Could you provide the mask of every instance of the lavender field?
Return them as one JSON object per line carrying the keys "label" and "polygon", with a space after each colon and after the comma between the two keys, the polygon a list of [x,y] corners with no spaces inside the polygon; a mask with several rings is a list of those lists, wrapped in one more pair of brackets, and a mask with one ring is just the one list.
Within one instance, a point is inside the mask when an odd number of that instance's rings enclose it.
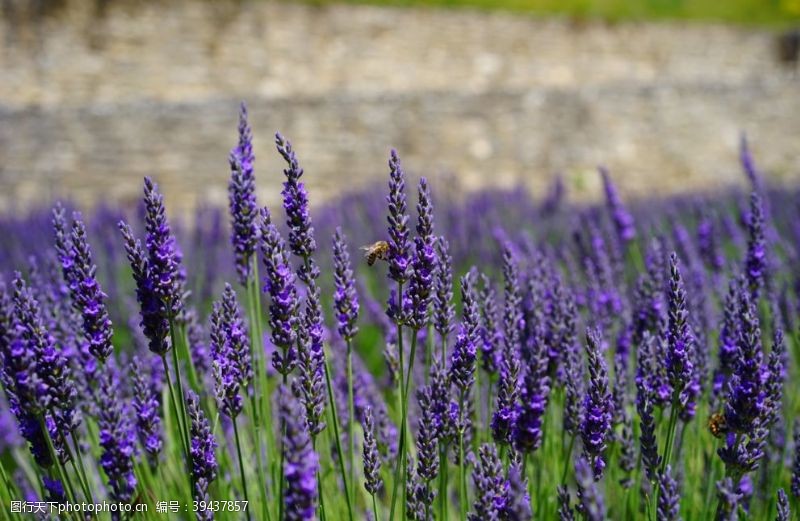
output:
{"label": "lavender field", "polygon": [[[523,190],[487,190],[465,194],[404,175],[401,150],[388,152],[387,183],[317,204],[303,184],[302,160],[315,150],[294,150],[287,136],[274,135],[277,152],[285,161],[280,205],[260,206],[255,197],[257,180],[282,175],[257,169],[254,154],[251,127],[243,104],[237,129],[231,129],[230,175],[228,208],[201,206],[189,220],[168,213],[156,177],[144,179],[142,204],[132,208],[101,206],[83,214],[66,200],[0,217],[0,480],[0,519],[395,520],[790,520],[800,512],[800,334],[800,207],[797,187],[773,187],[742,139],[740,151],[742,186],[659,199],[623,201],[614,183],[614,172],[598,168],[606,199],[598,204],[572,204],[558,180],[542,198]],[[90,503],[105,511],[86,512]]]}

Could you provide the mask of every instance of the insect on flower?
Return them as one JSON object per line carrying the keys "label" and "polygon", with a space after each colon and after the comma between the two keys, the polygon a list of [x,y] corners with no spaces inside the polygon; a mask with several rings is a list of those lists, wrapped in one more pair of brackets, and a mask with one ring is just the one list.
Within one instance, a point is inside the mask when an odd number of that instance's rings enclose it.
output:
{"label": "insect on flower", "polygon": [[389,252],[389,244],[385,241],[378,241],[374,243],[360,248],[365,252],[364,256],[367,260],[367,264],[372,267],[376,260],[386,260]]}
{"label": "insect on flower", "polygon": [[717,438],[721,438],[727,431],[727,425],[724,414],[720,412],[716,412],[711,415],[708,421],[708,428],[712,435]]}

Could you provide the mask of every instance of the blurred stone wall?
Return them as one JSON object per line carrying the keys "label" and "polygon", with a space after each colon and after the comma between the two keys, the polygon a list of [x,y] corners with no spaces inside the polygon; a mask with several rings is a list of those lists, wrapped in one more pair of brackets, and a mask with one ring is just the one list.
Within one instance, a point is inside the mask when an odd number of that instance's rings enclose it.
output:
{"label": "blurred stone wall", "polygon": [[227,152],[234,143],[238,101],[247,100],[255,133],[256,169],[262,201],[277,199],[282,167],[270,141],[278,129],[294,142],[314,200],[385,178],[388,148],[397,147],[408,170],[436,178],[455,173],[465,188],[523,183],[540,193],[556,171],[564,174],[574,197],[598,194],[599,182],[592,168],[600,162],[609,166],[625,194],[633,196],[699,188],[707,190],[742,181],[736,149],[740,131],[748,132],[760,166],[780,181],[800,179],[800,80],[777,62],[773,34],[767,31],[680,24],[586,24],[457,10],[398,9],[357,6],[312,7],[286,3],[188,0],[127,2],[62,0],[50,10],[25,0],[4,0],[0,39],[0,208],[23,205],[36,200],[67,196],[87,205],[101,200],[128,201],[139,196],[142,175],[155,175],[173,208],[187,209],[204,200],[224,204],[228,173]]}

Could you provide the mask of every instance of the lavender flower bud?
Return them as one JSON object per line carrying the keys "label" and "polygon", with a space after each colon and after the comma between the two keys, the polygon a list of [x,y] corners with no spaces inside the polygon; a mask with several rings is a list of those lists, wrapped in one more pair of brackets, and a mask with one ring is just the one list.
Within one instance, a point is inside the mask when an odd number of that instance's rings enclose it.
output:
{"label": "lavender flower bud", "polygon": [[[187,411],[190,424],[190,448],[192,481],[196,483],[201,482],[208,484],[216,478],[218,469],[216,454],[217,443],[212,432],[208,421],[201,407],[199,398],[193,391],[189,390],[187,396]],[[195,499],[202,502],[205,497],[198,497],[197,493],[204,491],[195,489]]]}
{"label": "lavender flower bud", "polygon": [[717,482],[716,485],[718,493],[718,505],[715,517],[716,521],[738,521],[738,509],[741,498],[734,485],[733,480],[729,477]]}
{"label": "lavender flower bud", "polygon": [[436,266],[434,284],[434,327],[446,343],[446,339],[452,330],[454,319],[454,307],[452,303],[453,294],[452,287],[452,259],[449,254],[449,245],[444,237],[439,237],[436,241]]}
{"label": "lavender flower bud", "polygon": [[730,280],[728,291],[725,297],[723,312],[723,321],[720,328],[718,356],[719,360],[718,366],[715,371],[712,391],[714,396],[718,396],[726,390],[727,384],[735,368],[738,349],[739,326],[738,319],[738,305],[740,288],[738,279],[734,277]]}
{"label": "lavender flower bud", "polygon": [[533,517],[531,507],[530,497],[528,491],[528,484],[519,461],[512,461],[508,468],[508,474],[505,486],[505,492],[501,514],[501,518],[505,521],[531,521]]}
{"label": "lavender flower bud", "polygon": [[302,521],[315,519],[316,506],[318,497],[317,483],[318,461],[318,456],[312,447],[305,414],[301,406],[297,400],[284,385],[279,390],[279,407],[281,423],[284,427],[283,442],[284,466],[284,473],[286,484],[283,497],[285,517],[288,521]]}
{"label": "lavender flower bud", "polygon": [[476,347],[472,340],[468,335],[465,327],[462,323],[452,354],[450,368],[449,370],[451,382],[463,393],[467,393],[471,388],[474,382],[474,378],[476,355]]}
{"label": "lavender flower bud", "polygon": [[416,439],[417,453],[417,473],[422,480],[428,482],[436,478],[439,472],[438,437],[438,419],[436,413],[435,397],[432,386],[424,386],[417,391],[417,397],[420,413],[418,432]]}
{"label": "lavender flower bud", "polygon": [[147,454],[152,469],[158,464],[158,458],[163,446],[163,434],[159,414],[160,404],[149,383],[149,371],[143,367],[138,357],[134,356],[130,366],[130,370],[133,381],[133,390],[132,407],[135,413],[135,421],[136,433],[140,444]]}
{"label": "lavender flower bud", "polygon": [[298,306],[296,289],[294,283],[294,276],[286,254],[284,243],[275,225],[271,223],[269,213],[265,207],[262,211],[261,245],[263,262],[266,269],[266,281],[265,290],[269,293],[271,300],[269,307],[269,322],[272,333],[272,342],[280,349],[273,352],[273,365],[278,372],[285,375],[292,371],[296,362],[297,353],[295,348],[297,316],[296,311]]}
{"label": "lavender flower bud", "polygon": [[153,291],[159,299],[170,317],[177,317],[183,310],[182,277],[180,273],[181,256],[167,219],[162,195],[158,191],[158,186],[148,177],[144,178],[144,199],[146,210],[145,220],[146,234],[146,245],[148,252],[148,265],[153,284]]}
{"label": "lavender flower bud", "polygon": [[389,210],[387,219],[388,223],[389,247],[389,277],[401,284],[408,280],[410,264],[409,255],[410,248],[406,197],[405,192],[405,175],[402,169],[397,152],[393,149],[390,154],[389,165],[390,170],[389,193],[387,200]]}
{"label": "lavender flower bud", "polygon": [[228,189],[229,195],[229,208],[232,228],[231,241],[234,251],[234,258],[239,281],[242,285],[246,285],[251,275],[251,262],[258,240],[258,210],[255,193],[254,158],[252,146],[252,132],[247,119],[247,109],[243,102],[240,107],[238,133],[239,137],[237,146],[231,150],[229,160],[231,171],[231,176]]}
{"label": "lavender flower bud", "polygon": [[649,333],[645,335],[643,347],[641,351],[644,355],[640,359],[636,380],[637,393],[636,398],[636,406],[640,419],[640,441],[642,460],[647,478],[651,483],[655,483],[657,479],[660,460],[655,432],[656,426],[653,410],[654,396],[654,390],[650,385],[649,373],[654,370],[655,358],[651,355],[652,349],[652,338]]}
{"label": "lavender flower bud", "polygon": [[383,487],[383,483],[380,473],[380,460],[375,437],[373,416],[371,407],[367,407],[365,410],[363,428],[364,432],[363,455],[363,459],[365,482],[365,488],[371,495],[375,495]]}
{"label": "lavender flower bud", "polygon": [[334,275],[335,287],[334,300],[339,334],[347,341],[352,340],[358,331],[357,322],[359,311],[359,302],[353,278],[353,272],[351,268],[350,259],[345,238],[340,228],[337,227],[333,240]]}
{"label": "lavender flower bud", "polygon": [[788,498],[783,488],[782,488],[777,491],[777,512],[776,521],[789,521],[791,514],[789,502]]}
{"label": "lavender flower bud", "polygon": [[298,395],[306,410],[309,433],[313,437],[320,433],[326,426],[322,418],[326,401],[324,374],[324,367],[325,361],[322,340],[323,333],[322,326],[321,308],[319,300],[319,290],[313,277],[309,277],[307,281],[308,285],[306,296],[303,325],[298,330],[298,359],[300,370],[299,378],[296,382],[299,391]]}
{"label": "lavender flower bud", "polygon": [[610,177],[608,170],[603,167],[599,167],[599,171],[602,177],[608,210],[611,215],[620,243],[626,244],[634,239],[636,235],[633,218],[627,210],[622,202]]}
{"label": "lavender flower bud", "polygon": [[224,312],[221,303],[215,302],[210,318],[210,334],[213,359],[213,373],[215,384],[215,393],[218,405],[222,413],[234,420],[243,409],[243,400],[240,394],[240,389],[242,378],[239,371],[239,366],[236,362],[235,356],[227,335]]}
{"label": "lavender flower bud", "polygon": [[482,444],[479,450],[479,460],[472,473],[472,477],[475,488],[475,500],[473,504],[474,511],[468,516],[469,521],[476,521],[499,520],[501,512],[505,511],[505,502],[506,494],[502,463],[497,454],[495,446],[490,444]]}
{"label": "lavender flower bud", "polygon": [[602,521],[606,519],[606,514],[603,496],[597,485],[593,476],[594,472],[588,461],[581,456],[575,460],[575,476],[577,489],[578,503],[579,501],[578,509],[586,521]]}
{"label": "lavender flower bud", "polygon": [[548,355],[541,331],[539,328],[525,347],[523,353],[525,370],[522,375],[519,401],[512,433],[514,448],[521,453],[530,453],[538,449],[542,442],[542,425],[548,402],[550,389],[550,379],[548,375]]}
{"label": "lavender flower bud", "polygon": [[599,480],[603,474],[605,466],[604,454],[607,446],[607,439],[611,428],[612,410],[613,406],[608,388],[608,378],[606,364],[600,349],[602,341],[599,331],[587,330],[586,336],[587,346],[586,350],[590,377],[588,392],[584,401],[584,412],[581,427],[581,438],[583,443],[584,457],[591,462],[595,480]]}
{"label": "lavender flower bud", "polygon": [[757,301],[760,291],[765,286],[766,273],[768,265],[767,258],[767,252],[764,234],[764,223],[763,208],[761,199],[757,192],[751,193],[750,216],[748,223],[748,240],[747,253],[745,263],[745,273],[747,281],[747,285],[753,300]]}
{"label": "lavender flower bud", "polygon": [[480,306],[482,325],[480,329],[481,343],[481,359],[483,368],[488,374],[493,375],[497,373],[502,361],[502,336],[496,324],[497,313],[497,309],[494,290],[490,279],[484,274],[482,277],[483,286],[480,292],[479,298],[482,305]]}
{"label": "lavender flower bud", "polygon": [[156,291],[156,282],[153,277],[148,260],[139,240],[135,238],[129,225],[121,221],[117,224],[125,241],[125,250],[130,263],[136,287],[137,300],[140,306],[141,327],[144,334],[147,338],[150,351],[160,356],[164,356],[170,348],[169,337],[169,322],[167,313]]}
{"label": "lavender flower bud", "polygon": [[559,517],[559,521],[575,521],[575,517],[573,509],[571,505],[571,499],[569,489],[563,485],[559,485],[557,488],[558,499],[559,503],[558,511]]}
{"label": "lavender flower bud", "polygon": [[428,311],[433,283],[433,272],[436,266],[435,239],[433,233],[433,211],[430,192],[424,176],[419,182],[417,212],[418,212],[417,235],[415,239],[415,252],[412,262],[412,270],[409,290],[411,302],[411,312],[408,316],[408,325],[414,329],[422,329],[428,324]]}
{"label": "lavender flower bud", "polygon": [[686,307],[686,295],[678,264],[677,254],[673,252],[670,257],[670,274],[668,300],[668,317],[666,365],[670,384],[673,390],[673,405],[688,410],[693,410],[695,405],[692,400],[696,393],[693,388],[695,374],[693,365],[694,339],[688,319],[688,311]]}
{"label": "lavender flower bud", "polygon": [[135,442],[134,431],[129,423],[129,410],[119,401],[120,389],[117,372],[113,366],[106,365],[100,377],[98,397],[99,401],[98,420],[100,443],[103,450],[100,460],[100,464],[109,480],[110,494],[112,499],[122,502],[131,502],[137,482],[134,472],[133,456],[135,449]]}
{"label": "lavender flower bud", "polygon": [[678,484],[672,476],[672,470],[669,464],[661,475],[660,473],[658,484],[658,494],[657,519],[665,521],[678,521],[681,519],[679,510],[680,506],[680,494]]}

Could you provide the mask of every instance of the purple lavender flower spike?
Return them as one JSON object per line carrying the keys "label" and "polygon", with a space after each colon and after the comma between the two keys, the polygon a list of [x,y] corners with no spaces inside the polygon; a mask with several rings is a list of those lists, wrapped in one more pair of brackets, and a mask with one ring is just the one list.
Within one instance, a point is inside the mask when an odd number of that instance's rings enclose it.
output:
{"label": "purple lavender flower spike", "polygon": [[380,467],[381,463],[375,436],[375,427],[371,407],[365,408],[363,428],[364,432],[363,457],[363,461],[365,481],[365,488],[369,494],[374,495],[379,492],[383,485],[382,479],[380,475]]}
{"label": "purple lavender flower spike", "polygon": [[61,203],[57,203],[52,212],[52,223],[54,231],[56,255],[61,265],[62,275],[69,289],[76,285],[76,277],[72,247],[70,234],[68,230],[65,215],[65,210]]}
{"label": "purple lavender flower spike", "polygon": [[757,301],[758,297],[766,282],[768,262],[764,231],[764,211],[761,199],[757,192],[752,192],[750,202],[750,214],[748,224],[748,243],[745,264],[745,271],[747,286],[753,300]]}
{"label": "purple lavender flower spike", "polygon": [[754,190],[760,192],[762,189],[762,177],[756,166],[751,152],[746,134],[742,133],[740,137],[739,150],[739,158],[743,169]]}
{"label": "purple lavender flower spike", "polygon": [[411,521],[433,521],[430,507],[434,498],[430,489],[417,475],[414,466],[413,460],[410,457],[407,464],[406,479],[406,518]]}
{"label": "purple lavender flower spike", "polygon": [[296,155],[290,142],[277,132],[275,138],[276,148],[288,165],[283,171],[286,178],[282,189],[283,204],[287,217],[287,225],[289,229],[288,243],[290,250],[293,254],[303,258],[309,257],[316,249],[316,243],[313,236],[313,230],[308,205],[308,196],[304,183],[299,181],[303,174],[303,170],[300,166]]}
{"label": "purple lavender flower spike", "polygon": [[527,480],[524,475],[520,461],[516,460],[511,462],[508,469],[504,495],[503,506],[501,513],[501,518],[505,521],[531,521],[533,517],[532,512]]}
{"label": "purple lavender flower spike", "polygon": [[608,170],[604,167],[599,167],[598,169],[602,177],[606,200],[607,207],[614,223],[618,239],[623,245],[628,243],[634,239],[636,235],[636,231],[633,218],[623,204],[611,179]]}
{"label": "purple lavender flower spike", "polygon": [[729,385],[728,399],[725,408],[725,418],[727,426],[733,432],[747,435],[752,434],[757,422],[764,412],[766,395],[764,385],[764,373],[762,369],[762,363],[763,355],[761,343],[761,334],[757,312],[749,295],[746,291],[740,292],[739,313],[740,331],[738,343],[737,365]]}
{"label": "purple lavender flower spike", "polygon": [[210,335],[213,360],[213,373],[215,384],[215,395],[221,412],[232,419],[236,418],[243,408],[243,399],[240,393],[242,378],[235,354],[228,339],[225,321],[225,315],[222,304],[218,302],[213,304],[213,308],[210,318]]}
{"label": "purple lavender flower spike", "polygon": [[606,519],[606,513],[604,499],[600,490],[593,476],[593,470],[588,461],[580,455],[575,462],[575,476],[577,489],[578,503],[578,509],[586,521],[602,521]]}
{"label": "purple lavender flower spike", "polygon": [[144,200],[146,211],[145,217],[146,239],[146,246],[148,253],[148,263],[153,285],[153,291],[163,305],[169,317],[174,318],[179,316],[183,309],[183,296],[181,269],[181,255],[171,231],[167,218],[162,194],[158,190],[158,186],[148,177],[144,178]]}
{"label": "purple lavender flower spike", "polygon": [[472,477],[475,488],[475,500],[473,504],[473,510],[468,517],[468,521],[477,521],[500,520],[501,512],[504,512],[506,495],[502,463],[499,458],[495,446],[491,444],[482,444],[479,450],[479,459],[472,473]]}
{"label": "purple lavender flower spike", "polygon": [[281,422],[285,427],[283,438],[284,470],[286,485],[283,498],[285,519],[289,521],[302,521],[315,519],[318,494],[317,486],[318,458],[312,447],[305,414],[300,404],[285,385],[279,388],[279,407]]}
{"label": "purple lavender flower spike", "polygon": [[106,365],[100,376],[98,399],[99,399],[99,411],[98,424],[100,431],[100,444],[103,449],[100,464],[109,480],[110,494],[112,499],[123,502],[131,502],[137,483],[133,468],[133,455],[135,451],[135,438],[134,431],[129,422],[129,412],[124,404],[120,402],[120,387],[118,371],[111,365]]}
{"label": "purple lavender flower spike", "polygon": [[520,330],[523,324],[522,314],[520,308],[521,300],[519,290],[518,269],[509,246],[505,245],[503,259],[504,289],[503,334],[503,357],[496,408],[491,423],[493,438],[497,444],[510,444],[512,440],[512,434],[513,426],[516,420],[516,404],[519,393],[519,385],[518,378],[520,370],[519,354],[519,346]]}
{"label": "purple lavender flower spike", "polygon": [[72,271],[70,287],[74,307],[82,315],[84,335],[89,344],[89,352],[101,362],[105,362],[112,353],[113,349],[111,342],[112,334],[112,324],[109,318],[105,302],[106,297],[95,277],[96,267],[93,263],[91,250],[87,240],[85,226],[81,219],[80,214],[74,213],[71,236],[71,253]]}
{"label": "purple lavender flower spike", "polygon": [[673,405],[681,407],[681,413],[693,414],[695,405],[694,398],[699,392],[699,384],[696,380],[693,362],[695,345],[686,304],[686,294],[679,267],[677,254],[673,252],[670,257],[670,275],[668,297],[668,316],[666,365],[669,382],[672,388]]}
{"label": "purple lavender flower spike", "polygon": [[439,420],[436,413],[435,395],[432,386],[428,385],[421,388],[416,392],[420,413],[418,431],[416,441],[418,461],[417,466],[417,473],[423,482],[429,482],[437,477],[439,470],[439,441],[438,432]]}
{"label": "purple lavender flower spike", "polygon": [[716,485],[718,493],[718,504],[715,521],[739,521],[738,511],[739,505],[741,498],[734,485],[733,480],[729,477],[717,482]]}
{"label": "purple lavender flower spike", "polygon": [[599,480],[604,473],[605,463],[604,455],[611,427],[612,411],[613,406],[608,387],[608,378],[606,365],[600,347],[602,342],[599,331],[587,330],[586,336],[588,365],[590,378],[588,392],[585,398],[583,420],[580,428],[584,454],[586,460],[592,463],[592,469],[595,480]]}
{"label": "purple lavender flower spike", "polygon": [[776,521],[789,521],[791,516],[789,500],[783,488],[782,488],[777,491],[777,510]]}
{"label": "purple lavender flower spike", "polygon": [[288,260],[283,240],[275,225],[271,223],[269,211],[262,208],[261,247],[262,259],[266,269],[266,281],[265,290],[269,293],[271,300],[269,307],[271,335],[272,342],[279,348],[273,354],[273,365],[278,372],[285,376],[295,367],[297,356],[295,342],[297,334],[295,328],[298,320],[296,316],[297,306],[297,294],[294,282],[295,277]]}
{"label": "purple lavender flower spike", "polygon": [[[22,339],[20,332],[19,315],[4,288],[2,303],[3,324],[7,331],[2,337],[2,364],[0,374],[11,411],[17,419],[21,436],[28,442],[30,450],[37,464],[43,467],[50,467],[53,462],[39,418],[44,410],[41,395],[44,385],[37,372],[36,363],[36,353],[32,347]],[[15,283],[15,294],[19,292],[18,288],[23,282]]]}
{"label": "purple lavender flower spike", "polygon": [[231,176],[228,189],[229,195],[229,206],[232,228],[231,241],[234,251],[234,259],[240,284],[246,285],[250,278],[252,269],[251,260],[254,254],[258,240],[258,210],[255,193],[254,158],[252,143],[252,133],[247,117],[247,109],[242,101],[239,115],[238,136],[238,144],[231,150],[229,160],[231,171]]}
{"label": "purple lavender flower spike", "polygon": [[319,291],[314,277],[308,277],[307,282],[307,292],[302,326],[298,330],[298,361],[300,370],[299,378],[294,382],[297,386],[297,393],[306,410],[309,431],[312,437],[320,433],[326,426],[323,420],[323,415],[326,399],[324,373],[325,361],[322,340],[323,335],[322,316]]}
{"label": "purple lavender flower spike", "polygon": [[[654,413],[654,390],[650,384],[650,379],[646,376],[654,369],[655,359],[651,355],[640,360],[636,381],[637,392],[636,397],[636,406],[640,421],[640,435],[639,439],[643,464],[647,478],[651,483],[655,483],[658,477],[658,470],[661,460],[659,455],[655,432],[656,428]],[[646,348],[643,352],[647,353],[651,351],[652,337],[647,333],[644,340]]]}
{"label": "purple lavender flower spike", "polygon": [[160,356],[164,356],[170,350],[168,315],[155,289],[156,283],[153,278],[148,259],[139,240],[135,238],[129,225],[121,221],[117,224],[124,238],[126,252],[132,271],[136,287],[137,300],[140,306],[141,327],[144,334],[147,338],[150,351]]}
{"label": "purple lavender flower spike", "polygon": [[190,423],[190,453],[192,466],[191,471],[192,481],[195,485],[195,501],[206,501],[207,487],[217,476],[218,466],[216,455],[217,443],[211,430],[210,425],[203,411],[198,396],[190,389],[187,394],[187,412]]}
{"label": "purple lavender flower spike", "polygon": [[548,356],[541,329],[538,327],[523,350],[522,357],[524,370],[521,378],[519,402],[517,406],[512,434],[514,448],[521,453],[530,453],[536,451],[542,443],[542,425],[548,402],[550,389],[550,379],[548,375]]}
{"label": "purple lavender flower spike", "polygon": [[444,237],[439,237],[436,242],[436,253],[437,257],[434,284],[434,309],[433,313],[434,317],[434,327],[443,340],[443,344],[446,344],[446,339],[452,330],[454,321],[454,307],[452,303],[453,294],[452,287],[453,283],[452,278],[452,259],[449,253],[449,245],[447,241]]}
{"label": "purple lavender flower spike", "polygon": [[481,342],[480,346],[482,367],[488,374],[493,375],[497,373],[502,362],[502,352],[501,348],[502,336],[496,323],[497,316],[496,295],[490,279],[484,273],[481,277],[482,281],[482,287],[479,294],[482,324],[480,330]]}
{"label": "purple lavender flower spike", "polygon": [[147,369],[143,367],[138,357],[134,356],[130,365],[130,369],[133,385],[132,407],[135,413],[135,421],[136,433],[141,447],[145,450],[151,468],[156,468],[163,445],[163,435],[160,418],[160,405],[157,397],[153,392],[148,380],[149,376]]}
{"label": "purple lavender flower spike", "polygon": [[254,377],[252,368],[249,331],[242,317],[235,291],[230,285],[226,284],[223,292],[222,299],[223,326],[226,340],[229,344],[231,360],[236,365],[242,388],[246,389]]}
{"label": "purple lavender flower spike", "polygon": [[337,227],[333,240],[334,278],[335,283],[334,302],[336,313],[338,331],[341,337],[347,341],[352,340],[358,331],[357,321],[359,313],[359,304],[346,242],[341,229]]}
{"label": "purple lavender flower spike", "polygon": [[772,428],[782,415],[783,399],[783,389],[785,381],[787,375],[785,353],[785,348],[782,329],[778,328],[773,330],[773,338],[772,347],[768,357],[767,368],[767,375],[765,383],[766,400],[764,417],[762,421],[763,426],[767,428]]}
{"label": "purple lavender flower spike", "polygon": [[571,503],[571,499],[569,489],[564,485],[559,485],[557,490],[559,505],[558,509],[559,521],[575,521],[575,515]]}
{"label": "purple lavender flower spike", "polygon": [[[41,406],[45,415],[41,417],[45,420],[58,456],[62,463],[68,461],[69,452],[65,450],[65,438],[77,428],[80,423],[80,417],[75,407],[77,393],[68,362],[63,352],[56,348],[55,340],[45,326],[39,304],[35,297],[32,289],[26,285],[18,272],[14,279],[15,290],[14,294],[15,320],[18,325],[18,334],[26,349],[35,359],[35,371],[38,378],[36,391],[37,401]],[[17,373],[16,387],[25,387],[20,380],[22,374]],[[36,407],[32,407],[31,412],[35,411]]]}
{"label": "purple lavender flower spike", "polygon": [[450,379],[453,385],[457,387],[461,393],[465,394],[469,392],[474,382],[474,375],[477,350],[475,344],[467,333],[466,327],[462,324],[452,353],[451,362],[449,372]]}
{"label": "purple lavender flower spike", "polygon": [[723,321],[719,332],[718,366],[715,370],[712,391],[712,395],[716,397],[725,392],[729,380],[734,370],[738,351],[739,324],[738,319],[738,304],[740,287],[738,278],[734,277],[730,280],[728,291],[725,297],[723,312]]}
{"label": "purple lavender flower spike", "polygon": [[433,210],[430,192],[425,177],[419,180],[417,212],[419,216],[416,228],[415,251],[412,261],[411,279],[409,289],[411,304],[411,311],[408,315],[408,326],[414,329],[424,329],[429,321],[428,313],[433,283],[433,273],[436,266],[435,238],[433,234]]}
{"label": "purple lavender flower spike", "polygon": [[401,284],[408,280],[411,263],[409,257],[410,246],[406,197],[405,192],[405,176],[396,150],[392,149],[390,153],[389,166],[390,170],[389,193],[387,197],[389,212],[387,219],[388,223],[389,249],[388,259],[389,263],[389,278]]}
{"label": "purple lavender flower spike", "polygon": [[658,491],[657,519],[665,521],[680,521],[681,517],[679,512],[680,494],[678,484],[672,476],[672,469],[669,464],[663,473],[660,474],[658,484]]}

